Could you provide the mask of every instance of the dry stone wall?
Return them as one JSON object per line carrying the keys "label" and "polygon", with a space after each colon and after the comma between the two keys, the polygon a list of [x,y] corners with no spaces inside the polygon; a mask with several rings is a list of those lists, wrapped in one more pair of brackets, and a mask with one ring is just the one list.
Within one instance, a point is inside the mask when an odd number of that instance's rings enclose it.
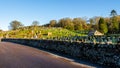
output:
{"label": "dry stone wall", "polygon": [[2,39],[2,41],[13,42],[21,44],[23,44],[35,47],[42,48],[50,50],[56,51],[70,55],[76,57],[89,60],[89,61],[104,65],[115,67],[120,67],[120,44],[115,45],[109,44],[110,45],[106,44],[101,44],[85,43],[73,42],[53,40],[46,40],[30,39]]}

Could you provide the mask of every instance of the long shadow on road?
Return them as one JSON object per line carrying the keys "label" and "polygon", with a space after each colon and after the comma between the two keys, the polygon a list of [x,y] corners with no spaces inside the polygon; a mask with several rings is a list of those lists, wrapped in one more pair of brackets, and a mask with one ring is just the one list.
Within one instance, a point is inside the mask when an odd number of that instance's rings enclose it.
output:
{"label": "long shadow on road", "polygon": [[63,57],[71,61],[73,61],[77,63],[83,64],[97,68],[108,68],[108,66],[101,65],[93,62],[91,62],[87,60],[75,57],[71,56],[67,54],[63,54],[63,53],[57,51],[49,50],[41,48],[39,48],[35,47],[35,48],[48,52],[53,54],[59,56]]}
{"label": "long shadow on road", "polygon": [[[90,66],[97,68],[109,68],[106,66],[100,65],[96,63],[94,63],[84,59],[73,57],[67,54],[64,54],[64,53],[52,50],[45,49],[38,47],[28,45],[22,44],[22,45],[36,48],[41,50],[52,54],[58,56],[65,58],[66,58],[67,61],[73,61],[79,64],[79,63],[82,64]],[[17,44],[18,44],[18,43],[17,42]],[[61,57],[61,59],[62,59],[62,58]]]}

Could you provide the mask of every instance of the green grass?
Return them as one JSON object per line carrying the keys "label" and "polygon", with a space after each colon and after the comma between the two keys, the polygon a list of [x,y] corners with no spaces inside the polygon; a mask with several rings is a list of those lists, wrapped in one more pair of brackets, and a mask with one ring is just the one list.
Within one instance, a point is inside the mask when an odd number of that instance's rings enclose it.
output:
{"label": "green grass", "polygon": [[[17,38],[31,38],[35,36],[36,34],[38,38],[38,39],[43,38],[48,38],[59,37],[57,38],[62,37],[79,36],[84,36],[87,34],[83,34],[82,32],[82,34],[77,31],[78,32],[68,30],[66,29],[60,28],[46,27],[23,27],[25,28],[20,28],[16,30],[12,30],[4,32],[1,32],[0,35],[2,37]],[[48,32],[53,33],[49,36],[46,34],[48,34]]]}

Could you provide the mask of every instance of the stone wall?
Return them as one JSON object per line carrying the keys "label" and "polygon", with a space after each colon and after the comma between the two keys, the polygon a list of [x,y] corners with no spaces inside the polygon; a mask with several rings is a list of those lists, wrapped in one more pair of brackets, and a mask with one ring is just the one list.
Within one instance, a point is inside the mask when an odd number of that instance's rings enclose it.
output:
{"label": "stone wall", "polygon": [[115,45],[109,44],[110,45],[104,44],[99,44],[87,43],[71,42],[65,41],[49,40],[45,40],[29,39],[2,39],[2,41],[15,42],[15,43],[24,44],[30,46],[41,48],[47,49],[49,50],[58,51],[62,53],[63,53],[76,57],[89,60],[89,61],[104,65],[115,67],[120,67],[120,44]]}

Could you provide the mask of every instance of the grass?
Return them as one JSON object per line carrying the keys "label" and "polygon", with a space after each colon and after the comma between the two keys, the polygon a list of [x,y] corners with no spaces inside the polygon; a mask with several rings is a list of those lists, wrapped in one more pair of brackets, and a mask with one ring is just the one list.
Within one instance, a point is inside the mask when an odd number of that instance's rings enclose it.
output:
{"label": "grass", "polygon": [[[84,36],[87,34],[79,33],[78,31],[76,32],[77,31],[72,31],[65,29],[61,28],[49,27],[43,27],[35,26],[37,27],[33,26],[27,26],[29,27],[20,28],[16,30],[11,30],[4,32],[0,32],[0,37],[15,38],[29,38],[27,39],[32,38],[36,36],[37,36],[38,40],[39,39],[43,38],[41,39],[46,38],[44,39],[49,38],[57,37],[58,38],[63,37],[78,36]],[[47,34],[50,33],[51,33],[51,35]]]}

